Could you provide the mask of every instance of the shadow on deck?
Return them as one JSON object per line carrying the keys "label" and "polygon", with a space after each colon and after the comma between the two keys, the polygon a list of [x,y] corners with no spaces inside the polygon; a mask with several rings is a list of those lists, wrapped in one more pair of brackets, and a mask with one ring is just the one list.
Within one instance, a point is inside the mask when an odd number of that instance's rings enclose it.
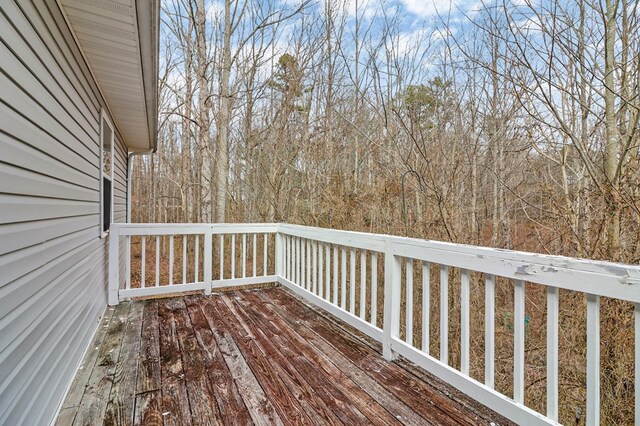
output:
{"label": "shadow on deck", "polygon": [[506,420],[420,369],[405,361],[389,363],[382,358],[380,345],[316,308],[308,305],[281,287],[254,291],[247,290],[215,294],[207,298],[202,295],[120,303],[116,308],[109,308],[77,374],[57,420],[59,425],[110,424],[352,424],[432,424],[445,425],[508,424]]}

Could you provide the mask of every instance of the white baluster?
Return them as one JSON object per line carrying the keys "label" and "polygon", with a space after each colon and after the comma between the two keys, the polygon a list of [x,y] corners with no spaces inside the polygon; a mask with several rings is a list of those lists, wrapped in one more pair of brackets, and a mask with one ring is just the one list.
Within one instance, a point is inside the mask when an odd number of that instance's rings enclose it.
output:
{"label": "white baluster", "polygon": [[469,356],[470,334],[470,305],[470,280],[469,271],[463,268],[461,271],[461,372],[466,375],[469,375]]}

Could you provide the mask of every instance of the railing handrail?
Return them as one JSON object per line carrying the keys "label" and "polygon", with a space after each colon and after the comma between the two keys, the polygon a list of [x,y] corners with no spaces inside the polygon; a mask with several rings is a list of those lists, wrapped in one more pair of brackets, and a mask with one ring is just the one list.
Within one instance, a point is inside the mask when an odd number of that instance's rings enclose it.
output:
{"label": "railing handrail", "polygon": [[444,264],[451,266],[528,282],[640,303],[640,265],[635,265],[519,251],[388,235],[286,224],[277,224],[278,232],[294,236],[314,239],[321,242],[384,252],[387,242],[391,245],[390,250],[395,255]]}
{"label": "railing handrail", "polygon": [[273,223],[252,223],[248,224],[230,223],[219,224],[195,223],[166,224],[158,223],[115,223],[110,226],[117,229],[119,235],[166,235],[203,234],[209,231],[214,235],[240,233],[252,233],[256,232],[265,233],[277,233],[277,224]]}
{"label": "railing handrail", "polygon": [[[216,285],[244,285],[276,281],[382,343],[385,358],[392,359],[399,354],[416,363],[475,399],[514,421],[530,424],[555,424],[558,416],[558,288],[587,294],[587,424],[599,424],[599,323],[600,295],[635,303],[636,339],[636,357],[640,356],[640,266],[593,260],[451,243],[381,234],[340,230],[281,223],[221,224],[145,224],[112,224],[109,248],[109,304],[117,304],[120,298],[119,237],[142,236],[143,242],[149,236],[182,236],[184,253],[188,236],[204,237],[204,280],[196,282],[157,287],[154,294],[165,294],[174,291],[202,290],[209,295],[212,288],[212,249],[214,236],[219,236],[220,242],[231,237],[232,248],[237,234],[242,234],[242,260],[246,263],[247,235],[253,234],[253,277],[222,277],[224,249],[220,244],[220,279],[215,281]],[[413,280],[413,261],[423,261],[423,285],[430,264],[440,265],[440,359],[434,358],[424,348],[424,322],[422,351],[413,345],[411,336],[400,339],[401,286],[403,281],[402,263],[405,258],[406,276]],[[547,286],[547,417],[524,405],[525,286],[527,282]],[[514,280],[514,399],[493,390],[495,299],[495,276]],[[469,295],[470,271],[485,274],[485,384],[469,377]],[[448,267],[459,268],[461,283],[461,371],[448,366]],[[360,251],[361,284],[366,275],[367,252],[371,253],[370,271],[372,308],[371,319],[367,322],[361,305],[359,316],[354,310],[356,249]],[[384,319],[382,329],[376,323],[374,278],[378,254],[384,255]],[[265,233],[263,276],[255,276],[256,237]],[[267,234],[275,234],[275,252],[272,275],[267,274]],[[408,324],[413,318],[411,303],[407,298],[405,318]],[[144,295],[146,289],[129,289],[127,283],[126,296]],[[349,274],[350,308],[346,307],[344,289]],[[636,388],[640,390],[640,368],[636,362]],[[640,403],[636,397],[636,420],[640,419]],[[333,301],[329,296],[329,282],[333,285]],[[325,273],[326,293],[321,290]],[[413,288],[405,277],[405,289]],[[365,294],[366,288],[360,295],[360,305]],[[341,305],[336,302],[339,289]],[[231,255],[232,272],[235,258]],[[346,264],[352,267],[347,275]]]}

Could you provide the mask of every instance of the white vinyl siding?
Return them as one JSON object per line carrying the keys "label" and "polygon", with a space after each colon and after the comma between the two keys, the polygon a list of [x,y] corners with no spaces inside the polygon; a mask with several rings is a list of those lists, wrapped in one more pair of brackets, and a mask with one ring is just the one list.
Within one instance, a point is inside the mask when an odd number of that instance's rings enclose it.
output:
{"label": "white vinyl siding", "polygon": [[[47,424],[51,422],[106,306],[107,248],[108,238],[100,239],[100,206],[99,149],[100,110],[105,106],[55,2],[42,0],[7,0],[0,3],[0,424]],[[116,131],[114,151],[113,218],[116,223],[126,221],[126,187],[127,151]]]}

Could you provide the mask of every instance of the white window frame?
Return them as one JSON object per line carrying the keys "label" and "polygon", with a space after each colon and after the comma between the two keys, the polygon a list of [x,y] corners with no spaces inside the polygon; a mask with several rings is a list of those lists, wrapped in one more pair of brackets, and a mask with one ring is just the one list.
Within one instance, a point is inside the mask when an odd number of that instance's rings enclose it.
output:
{"label": "white window frame", "polygon": [[[111,222],[113,222],[114,206],[114,180],[115,158],[114,154],[115,136],[114,127],[105,110],[101,108],[100,117],[99,153],[99,185],[100,189],[99,194],[99,215],[100,219],[99,224],[99,230],[100,238],[104,238],[109,234],[109,230],[104,231],[104,207],[103,203],[104,197],[104,178],[107,178],[111,183],[111,189],[110,212]],[[104,168],[103,157],[105,153],[104,146],[104,127],[105,123],[109,127],[111,134],[110,148],[109,153],[111,157],[111,166],[109,175],[105,175]]]}

